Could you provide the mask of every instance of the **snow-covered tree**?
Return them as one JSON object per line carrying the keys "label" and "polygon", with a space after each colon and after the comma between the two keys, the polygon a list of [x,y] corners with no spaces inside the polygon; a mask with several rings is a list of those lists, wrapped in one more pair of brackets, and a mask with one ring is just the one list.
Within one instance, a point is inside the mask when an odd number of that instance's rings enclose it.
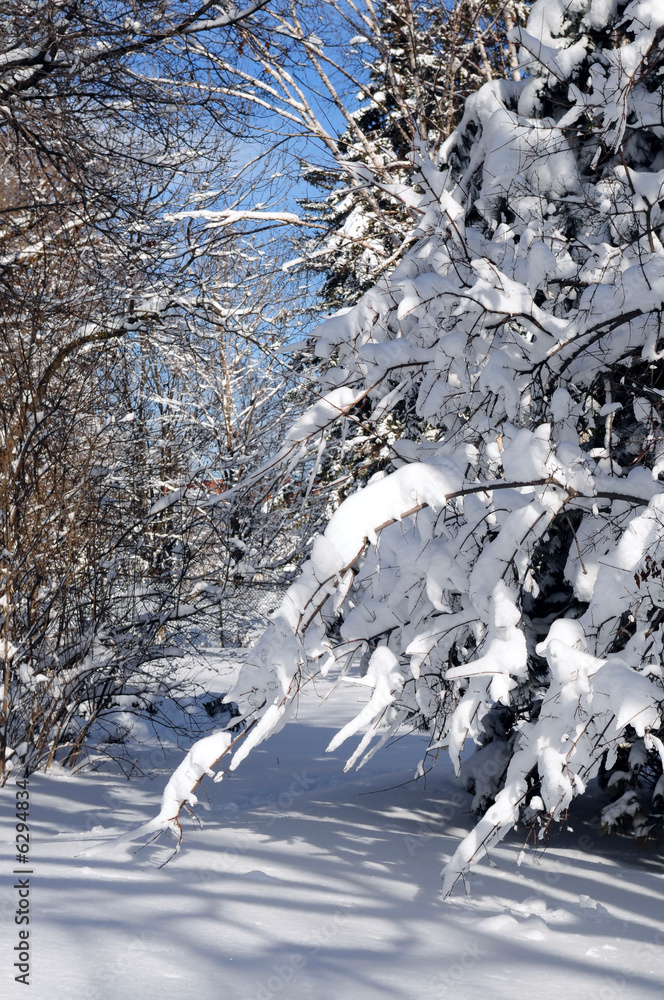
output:
{"label": "snow-covered tree", "polygon": [[393,443],[391,463],[336,511],[264,635],[249,654],[231,696],[251,723],[240,737],[224,732],[193,749],[164,794],[162,811],[149,829],[177,828],[180,806],[193,798],[193,785],[229,750],[231,770],[290,718],[300,685],[312,675],[358,672],[370,695],[364,708],[332,741],[332,748],[361,732],[347,767],[358,766],[402,726],[428,730],[432,739],[420,773],[444,746],[474,792],[481,819],[445,867],[446,892],[517,822],[534,823],[542,838],[595,776],[620,794],[603,815],[608,826],[631,820],[639,833],[649,830],[664,793],[661,737],[664,533],[661,310],[664,297],[663,6],[650,0],[537,0],[525,28],[516,28],[523,79],[491,81],[467,100],[462,121],[433,161],[417,150],[421,192],[411,194],[420,214],[415,243],[393,273],[317,331],[318,354],[331,360],[322,398],[290,431],[277,458],[284,460],[368,399],[375,422],[399,400],[413,395],[425,432]]}
{"label": "snow-covered tree", "polygon": [[516,67],[516,46],[507,39],[508,30],[525,17],[526,3],[509,0],[456,0],[448,4],[432,4],[415,0],[398,0],[360,7],[330,4],[349,27],[350,47],[358,61],[356,94],[349,96],[358,105],[338,142],[338,160],[333,169],[305,165],[304,178],[327,195],[322,201],[311,198],[302,202],[307,218],[320,224],[325,237],[309,241],[310,268],[324,276],[318,302],[323,310],[351,305],[401,256],[412,229],[412,209],[398,194],[414,173],[411,154],[415,142],[434,154],[462,115],[465,98],[495,76],[503,76]]}

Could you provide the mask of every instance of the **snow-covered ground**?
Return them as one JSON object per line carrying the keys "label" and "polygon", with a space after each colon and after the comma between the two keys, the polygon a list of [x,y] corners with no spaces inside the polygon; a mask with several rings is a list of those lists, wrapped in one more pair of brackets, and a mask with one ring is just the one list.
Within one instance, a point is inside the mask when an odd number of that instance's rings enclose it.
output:
{"label": "snow-covered ground", "polygon": [[[545,852],[527,852],[518,865],[522,834],[501,845],[470,879],[467,896],[458,888],[450,902],[441,899],[439,871],[473,821],[467,803],[443,757],[424,783],[409,781],[422,749],[416,736],[406,736],[377,755],[361,772],[342,775],[343,754],[323,754],[336,728],[357,711],[358,688],[350,686],[321,710],[313,692],[301,701],[298,719],[252,754],[240,769],[216,785],[206,779],[198,811],[203,828],[187,823],[182,851],[162,868],[173,847],[160,842],[136,852],[112,845],[112,837],[156,815],[165,778],[183,755],[176,750],[143,755],[152,775],[125,780],[106,774],[34,776],[31,780],[30,988],[14,981],[16,926],[14,786],[2,790],[1,842],[2,997],[30,996],[32,1000],[204,1000],[221,997],[236,1000],[429,1000],[489,998],[496,1000],[545,994],[580,1000],[653,1000],[664,992],[664,859],[660,845],[641,846],[596,832],[592,796],[580,800],[570,829],[555,838]],[[102,843],[102,848],[81,857],[83,850]]]}

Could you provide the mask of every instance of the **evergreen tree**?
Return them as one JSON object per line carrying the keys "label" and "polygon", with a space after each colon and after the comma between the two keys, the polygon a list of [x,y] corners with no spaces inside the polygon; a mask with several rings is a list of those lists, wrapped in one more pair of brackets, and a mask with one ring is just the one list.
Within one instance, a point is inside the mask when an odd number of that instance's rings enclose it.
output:
{"label": "evergreen tree", "polygon": [[354,25],[360,33],[352,40],[367,75],[356,97],[360,103],[353,115],[353,126],[345,130],[338,143],[341,173],[312,167],[304,167],[304,178],[326,194],[323,200],[309,199],[301,203],[309,219],[324,226],[326,253],[321,255],[317,243],[311,242],[312,267],[324,275],[320,302],[322,308],[341,308],[357,300],[375,281],[382,271],[398,260],[413,223],[412,205],[404,198],[406,182],[412,181],[414,145],[421,145],[433,155],[461,117],[466,97],[495,76],[516,70],[516,48],[507,38],[508,29],[524,17],[527,4],[521,0],[456,0],[448,5],[410,0],[385,0],[369,8],[364,22]]}

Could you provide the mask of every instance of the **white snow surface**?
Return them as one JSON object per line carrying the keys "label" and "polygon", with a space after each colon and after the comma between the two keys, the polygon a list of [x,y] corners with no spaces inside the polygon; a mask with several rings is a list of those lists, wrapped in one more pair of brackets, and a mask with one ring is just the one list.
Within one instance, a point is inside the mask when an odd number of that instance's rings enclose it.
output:
{"label": "white snow surface", "polygon": [[[130,781],[109,775],[56,773],[31,778],[31,967],[29,992],[13,981],[12,950],[18,940],[14,920],[14,786],[3,788],[1,810],[3,998],[41,1000],[211,1000],[226,996],[235,1000],[446,1000],[504,1000],[546,991],[585,1000],[607,997],[656,1000],[664,988],[663,858],[660,845],[641,846],[596,833],[592,790],[579,801],[572,827],[563,828],[547,848],[519,854],[524,835],[513,835],[492,851],[492,866],[483,860],[465,894],[460,885],[446,902],[434,873],[472,826],[469,801],[444,761],[423,781],[412,782],[412,763],[425,744],[414,735],[389,745],[360,772],[342,777],[340,759],[324,752],[333,734],[358,711],[358,687],[350,685],[320,711],[327,683],[299,698],[298,720],[250,755],[243,768],[216,784],[204,778],[196,810],[203,828],[185,821],[182,851],[166,863],[175,841],[154,844],[137,852],[114,838],[149,819],[158,810],[165,781],[183,754],[172,747],[145,749],[140,762],[147,773]],[[98,849],[85,858],[80,853],[94,844]]]}

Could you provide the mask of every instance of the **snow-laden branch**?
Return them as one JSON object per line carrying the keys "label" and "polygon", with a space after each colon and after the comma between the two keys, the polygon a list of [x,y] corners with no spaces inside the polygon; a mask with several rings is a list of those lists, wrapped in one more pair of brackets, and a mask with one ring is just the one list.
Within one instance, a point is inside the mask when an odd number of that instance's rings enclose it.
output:
{"label": "snow-laden branch", "polygon": [[219,210],[192,210],[164,215],[164,221],[168,222],[189,219],[203,219],[207,224],[206,228],[221,228],[245,221],[265,221],[280,225],[290,225],[300,227],[320,229],[320,224],[302,218],[295,213],[264,210],[223,209]]}
{"label": "snow-laden branch", "polygon": [[[581,499],[576,490],[564,488],[552,478],[528,483],[498,482],[459,486],[459,471],[446,463],[442,468],[418,463],[405,465],[390,476],[351,495],[334,514],[324,534],[315,541],[310,560],[303,567],[300,577],[288,590],[271,624],[226,699],[251,705],[242,715],[242,721],[250,720],[251,726],[233,740],[223,730],[195,743],[167,785],[158,816],[126,837],[132,840],[176,828],[180,838],[179,816],[182,808],[195,803],[194,790],[204,775],[213,776],[212,768],[232,749],[236,750],[228,768],[233,771],[255,747],[282,727],[288,719],[301,680],[300,671],[306,658],[307,633],[326,603],[344,583],[369,544],[377,544],[380,533],[390,526],[403,523],[428,506],[436,512],[453,500],[499,489],[533,492],[537,487],[554,487],[560,495],[559,507],[564,506],[566,496]],[[447,680],[487,675],[522,676],[525,669],[525,638],[515,626],[520,618],[504,585],[492,595],[497,637],[480,659],[447,672]],[[370,727],[347,766],[355,764],[372,739],[372,727],[394,701],[404,683],[396,657],[381,645],[372,656],[364,683],[374,691],[368,704],[332,741],[328,749],[332,752],[360,729]],[[617,733],[655,704],[650,684],[646,684],[646,706],[618,719]],[[277,680],[272,672],[261,672],[256,657],[266,663],[265,650],[271,650],[273,667],[275,651],[280,650]],[[469,863],[478,853],[464,842],[457,857]],[[501,699],[505,690],[492,681],[492,698]],[[648,502],[640,497],[624,497],[629,502],[643,506]],[[499,839],[502,828],[492,828],[491,840]],[[597,500],[597,493],[583,499]],[[502,634],[511,628],[509,640]],[[487,821],[494,823],[495,810]],[[594,671],[603,664],[594,661]],[[213,775],[219,781],[224,772]],[[228,726],[237,726],[236,717]]]}

